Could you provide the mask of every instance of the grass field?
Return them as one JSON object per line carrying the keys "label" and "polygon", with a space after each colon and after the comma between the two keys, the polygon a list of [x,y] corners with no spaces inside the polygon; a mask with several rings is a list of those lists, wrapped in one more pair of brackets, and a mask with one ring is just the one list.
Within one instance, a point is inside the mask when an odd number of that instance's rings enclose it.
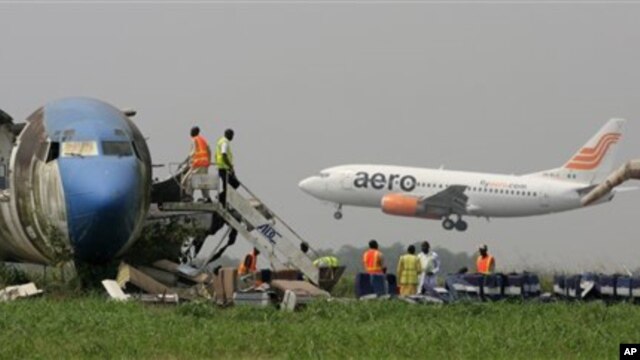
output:
{"label": "grass field", "polygon": [[602,303],[486,303],[439,306],[412,305],[397,301],[330,303],[316,303],[299,312],[286,313],[275,310],[240,307],[221,309],[205,303],[191,303],[174,307],[112,302],[99,295],[64,299],[40,298],[0,304],[0,357],[9,359],[24,358],[157,358],[161,359],[224,358],[308,358],[417,359],[470,358],[477,359],[514,358],[582,358],[587,359],[618,358],[618,347],[621,342],[640,343],[640,307],[628,304],[606,305]]}

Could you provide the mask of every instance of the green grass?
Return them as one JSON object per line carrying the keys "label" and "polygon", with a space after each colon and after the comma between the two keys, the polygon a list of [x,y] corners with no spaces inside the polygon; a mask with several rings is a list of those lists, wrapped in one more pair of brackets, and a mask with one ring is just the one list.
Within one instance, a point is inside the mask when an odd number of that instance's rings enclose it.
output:
{"label": "green grass", "polygon": [[640,307],[628,304],[607,305],[600,303],[559,303],[549,304],[527,303],[459,304],[444,306],[411,305],[398,301],[331,303],[315,303],[299,313],[286,313],[271,309],[258,309],[243,307],[220,309],[205,303],[191,303],[178,306],[152,306],[135,303],[115,303],[97,295],[65,299],[40,298],[0,304],[0,358],[158,358],[162,359],[187,358],[291,358],[357,358],[368,359],[391,358],[406,359],[439,358],[527,358],[582,358],[587,359],[618,358],[618,343],[640,341]]}

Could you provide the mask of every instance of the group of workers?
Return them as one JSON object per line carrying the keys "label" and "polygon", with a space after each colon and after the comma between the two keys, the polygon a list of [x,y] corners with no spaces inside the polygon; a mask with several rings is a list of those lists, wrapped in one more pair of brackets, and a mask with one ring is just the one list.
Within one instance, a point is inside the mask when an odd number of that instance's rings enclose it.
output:
{"label": "group of workers", "polygon": [[[190,134],[192,141],[189,157],[189,168],[186,174],[182,177],[181,185],[188,197],[193,198],[193,188],[191,184],[191,178],[197,174],[208,174],[208,170],[211,164],[212,153],[208,143],[204,136],[200,134],[200,128],[196,126],[191,128]],[[222,189],[218,196],[219,203],[226,205],[226,190],[228,185],[236,189],[241,185],[235,174],[235,169],[233,163],[233,157],[230,144],[234,137],[234,131],[231,129],[226,129],[223,136],[217,140],[214,157],[219,176],[223,183]],[[210,194],[208,189],[202,189],[202,195],[205,202],[211,202]]]}
{"label": "group of workers", "polygon": [[[437,275],[440,270],[440,261],[436,252],[432,251],[428,241],[421,242],[421,250],[420,254],[416,255],[416,249],[414,245],[409,245],[406,254],[400,256],[397,266],[396,276],[398,281],[401,296],[407,296],[417,294],[428,294],[434,292],[437,285]],[[386,269],[383,254],[378,248],[378,244],[376,240],[369,241],[369,249],[364,252],[362,261],[365,272],[372,274],[386,274]],[[495,270],[495,258],[489,254],[487,245],[483,245],[479,247],[479,254],[476,260],[476,272],[482,274],[492,274]]]}

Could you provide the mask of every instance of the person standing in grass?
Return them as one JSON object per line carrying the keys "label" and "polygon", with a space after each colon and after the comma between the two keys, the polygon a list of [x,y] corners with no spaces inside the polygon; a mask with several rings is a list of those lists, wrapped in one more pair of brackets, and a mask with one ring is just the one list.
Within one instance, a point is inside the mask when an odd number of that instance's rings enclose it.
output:
{"label": "person standing in grass", "polygon": [[369,248],[363,255],[363,266],[366,273],[377,275],[386,273],[386,268],[384,266],[384,260],[382,252],[378,248],[378,244],[376,240],[371,240],[369,243]]}
{"label": "person standing in grass", "polygon": [[418,294],[427,294],[434,291],[437,284],[437,274],[440,269],[440,261],[436,252],[430,250],[430,245],[428,241],[424,241],[421,245],[422,252],[418,255],[421,267],[421,272],[419,284]]}
{"label": "person standing in grass", "polygon": [[488,275],[494,273],[495,269],[495,260],[493,256],[488,253],[488,247],[485,243],[479,247],[479,255],[476,261],[476,269],[477,273]]}
{"label": "person standing in grass", "polygon": [[414,245],[410,245],[407,250],[407,253],[401,256],[398,262],[396,274],[399,280],[400,290],[400,296],[407,296],[416,294],[417,291],[418,277],[421,271],[420,261],[415,254],[416,250]]}

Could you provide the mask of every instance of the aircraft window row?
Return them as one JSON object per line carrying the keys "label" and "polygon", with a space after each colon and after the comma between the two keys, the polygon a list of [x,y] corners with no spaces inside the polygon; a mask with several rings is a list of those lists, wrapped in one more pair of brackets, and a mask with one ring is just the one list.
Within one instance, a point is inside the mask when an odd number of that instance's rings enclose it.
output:
{"label": "aircraft window row", "polygon": [[133,155],[132,147],[130,142],[124,141],[102,141],[102,149],[103,155],[108,156],[129,156]]}
{"label": "aircraft window row", "polygon": [[[431,187],[436,188],[443,188],[449,186],[447,185],[431,183],[418,183],[418,185],[422,187],[426,187],[431,188]],[[398,182],[400,181],[395,181]]]}
{"label": "aircraft window row", "polygon": [[485,192],[492,193],[509,195],[524,196],[531,196],[536,197],[538,196],[537,192],[527,191],[511,190],[497,189],[477,187],[471,187],[470,190],[474,192]]}
{"label": "aircraft window row", "polygon": [[[503,189],[498,189],[479,187],[469,187],[468,189],[473,192],[481,192],[501,194],[509,195],[522,196],[528,196],[537,197],[538,193],[534,191],[507,190]],[[424,183],[417,184],[422,187],[433,188],[445,188],[449,186],[448,184]]]}

